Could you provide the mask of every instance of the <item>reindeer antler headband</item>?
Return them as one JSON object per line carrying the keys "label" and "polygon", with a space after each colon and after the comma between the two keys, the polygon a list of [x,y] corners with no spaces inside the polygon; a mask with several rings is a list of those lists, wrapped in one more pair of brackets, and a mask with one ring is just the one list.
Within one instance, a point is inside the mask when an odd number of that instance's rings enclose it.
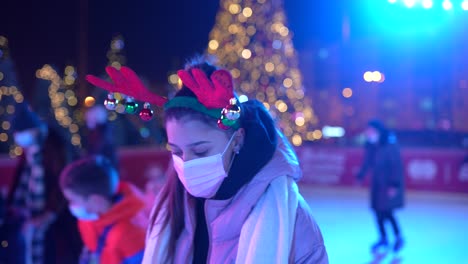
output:
{"label": "reindeer antler headband", "polygon": [[217,70],[212,74],[209,79],[201,69],[194,68],[190,70],[179,70],[177,73],[184,84],[195,94],[197,98],[181,96],[169,100],[163,97],[150,92],[139,78],[134,71],[127,67],[123,66],[118,70],[111,66],[107,66],[106,71],[113,82],[108,82],[92,75],[87,75],[86,78],[88,82],[109,92],[108,98],[104,103],[108,110],[115,110],[117,103],[118,103],[112,94],[117,92],[127,96],[125,105],[127,113],[133,114],[137,112],[138,104],[134,102],[135,99],[145,102],[143,108],[139,114],[143,120],[148,121],[153,117],[153,111],[150,107],[150,103],[166,109],[177,107],[183,107],[192,109],[218,119],[218,126],[223,129],[227,129],[231,127],[236,128],[239,126],[240,108],[234,95],[232,77],[228,71],[224,70]]}

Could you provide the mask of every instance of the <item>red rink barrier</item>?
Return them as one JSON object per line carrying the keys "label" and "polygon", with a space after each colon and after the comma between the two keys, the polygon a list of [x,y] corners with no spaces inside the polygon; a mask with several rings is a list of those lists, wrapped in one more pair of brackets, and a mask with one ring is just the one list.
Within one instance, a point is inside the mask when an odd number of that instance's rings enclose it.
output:
{"label": "red rink barrier", "polygon": [[[403,148],[402,152],[407,189],[418,190],[452,192],[468,193],[468,163],[462,164],[467,153],[461,150],[441,149]],[[318,185],[349,186],[355,184],[355,176],[362,162],[363,148],[337,148],[309,146],[305,146],[297,149],[303,171],[302,183]],[[155,177],[167,168],[170,155],[166,150],[155,148],[123,148],[119,150],[120,174],[122,178],[133,182],[138,186],[143,187],[147,179]],[[8,185],[11,181],[17,160],[5,156],[0,158],[0,186]]]}
{"label": "red rink barrier", "polygon": [[[408,189],[433,191],[456,192],[468,193],[468,163],[462,163],[467,153],[461,150],[441,149],[406,148],[402,150],[402,155],[404,166],[405,181]],[[347,186],[355,184],[355,176],[359,170],[362,160],[364,151],[360,148],[334,148],[312,147],[307,146],[296,149],[299,157],[303,171],[303,182],[313,184]],[[367,180],[370,176],[368,173]]]}

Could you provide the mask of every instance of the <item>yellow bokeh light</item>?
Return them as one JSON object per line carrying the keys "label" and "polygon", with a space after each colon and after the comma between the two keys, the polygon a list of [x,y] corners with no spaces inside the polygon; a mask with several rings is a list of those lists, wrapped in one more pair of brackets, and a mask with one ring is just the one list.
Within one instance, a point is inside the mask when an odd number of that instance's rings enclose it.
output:
{"label": "yellow bokeh light", "polygon": [[275,68],[275,65],[271,62],[267,62],[265,65],[265,70],[268,72],[273,72]]}
{"label": "yellow bokeh light", "polygon": [[208,46],[209,44],[209,48],[212,50],[217,50],[219,46],[219,44],[217,40],[210,40]]}
{"label": "yellow bokeh light", "polygon": [[246,31],[249,36],[251,36],[255,34],[256,32],[256,28],[253,26],[251,25],[247,27]]}
{"label": "yellow bokeh light", "polygon": [[284,26],[280,28],[279,32],[281,36],[286,37],[289,33],[289,29],[286,27]]}
{"label": "yellow bokeh light", "polygon": [[75,93],[71,90],[67,90],[65,93],[65,98],[69,99],[71,97],[75,96]]}
{"label": "yellow bokeh light", "polygon": [[77,146],[81,144],[81,138],[78,134],[74,134],[72,137],[71,141],[73,145]]}
{"label": "yellow bokeh light", "polygon": [[296,99],[303,99],[305,95],[303,90],[297,90],[296,93]]}
{"label": "yellow bokeh light", "polygon": [[121,68],[121,64],[119,62],[115,61],[111,63],[111,66],[119,70]]}
{"label": "yellow bokeh light", "polygon": [[79,129],[78,125],[74,124],[71,124],[69,128],[69,131],[72,133],[77,133]]}
{"label": "yellow bokeh light", "polygon": [[178,75],[174,73],[175,74],[171,74],[168,78],[169,83],[173,85],[177,85],[179,79]]}
{"label": "yellow bokeh light", "polygon": [[275,104],[275,106],[278,110],[279,111],[284,113],[285,112],[288,110],[288,106],[287,105],[284,101],[280,100],[278,100]]}
{"label": "yellow bokeh light", "polygon": [[11,126],[10,122],[6,121],[3,121],[2,124],[2,128],[5,130],[9,130]]}
{"label": "yellow bokeh light", "polygon": [[21,147],[17,146],[16,146],[13,151],[16,156],[18,156],[22,155],[23,151],[23,149]]}
{"label": "yellow bokeh light", "polygon": [[113,93],[114,98],[119,101],[121,101],[123,98],[122,94],[120,93]]}
{"label": "yellow bokeh light", "polygon": [[84,101],[84,105],[87,107],[91,107],[95,105],[95,101],[96,102],[94,97],[90,96],[87,96]]}
{"label": "yellow bokeh light", "polygon": [[7,113],[9,114],[13,114],[15,110],[15,109],[14,105],[8,105],[6,109]]}
{"label": "yellow bokeh light", "polygon": [[22,94],[18,93],[14,95],[14,98],[17,103],[22,103],[24,100],[24,98]]}
{"label": "yellow bokeh light", "polygon": [[245,17],[247,17],[247,18],[252,16],[253,12],[251,8],[249,7],[245,7],[247,8],[244,8],[242,12]]}
{"label": "yellow bokeh light", "polygon": [[63,125],[68,127],[72,122],[71,118],[67,116],[68,117],[64,117],[63,120],[62,125],[63,123]]}
{"label": "yellow bokeh light", "polygon": [[244,59],[248,59],[251,58],[252,53],[251,52],[249,49],[244,49],[242,52],[242,56]]}
{"label": "yellow bokeh light", "polygon": [[291,87],[293,84],[293,80],[290,78],[285,78],[283,81],[283,85],[287,88]]}
{"label": "yellow bokeh light", "polygon": [[298,146],[302,145],[302,137],[300,135],[296,134],[294,136],[293,134],[292,141],[292,142],[294,146]]}
{"label": "yellow bokeh light", "polygon": [[182,80],[179,78],[178,79],[177,84],[177,88],[180,89],[182,88],[183,84]]}
{"label": "yellow bokeh light", "polygon": [[5,142],[8,140],[8,135],[5,133],[0,133],[0,141]]}
{"label": "yellow bokeh light", "polygon": [[313,138],[317,140],[322,138],[322,134],[321,130],[314,130],[312,133]]}
{"label": "yellow bokeh light", "polygon": [[239,30],[238,26],[235,24],[231,24],[230,26],[229,24],[228,31],[232,34],[236,34]]}
{"label": "yellow bokeh light", "polygon": [[344,88],[342,91],[342,93],[343,97],[348,98],[350,98],[353,94],[353,92],[351,88]]}
{"label": "yellow bokeh light", "polygon": [[238,21],[242,23],[246,22],[247,18],[248,17],[245,17],[241,12],[238,16]]}
{"label": "yellow bokeh light", "polygon": [[364,80],[367,82],[372,82],[373,80],[373,76],[372,72],[368,71],[366,71],[363,76]]}
{"label": "yellow bokeh light", "polygon": [[267,110],[270,110],[270,104],[266,102],[263,102],[263,104]]}
{"label": "yellow bokeh light", "polygon": [[71,106],[76,106],[78,102],[77,98],[75,97],[70,97],[68,100],[68,104]]}
{"label": "yellow bokeh light", "polygon": [[296,118],[295,121],[296,125],[299,126],[304,126],[305,122],[305,121],[304,117],[300,116]]}
{"label": "yellow bokeh light", "polygon": [[235,68],[231,70],[231,75],[232,73],[233,78],[237,78],[240,77],[240,73],[239,69]]}
{"label": "yellow bokeh light", "polygon": [[232,4],[230,5],[229,6],[229,12],[232,14],[238,14],[241,10],[241,9],[240,5],[236,4]]}
{"label": "yellow bokeh light", "polygon": [[382,78],[382,74],[378,71],[374,71],[373,73],[372,71],[372,81],[379,82],[380,82]]}
{"label": "yellow bokeh light", "polygon": [[250,76],[251,74],[251,77],[252,81],[256,81],[260,78],[261,74],[261,72],[259,70],[255,69],[251,72]]}
{"label": "yellow bokeh light", "polygon": [[75,68],[73,66],[69,65],[70,66],[66,66],[65,70],[65,74],[67,75],[71,75],[75,73]]}

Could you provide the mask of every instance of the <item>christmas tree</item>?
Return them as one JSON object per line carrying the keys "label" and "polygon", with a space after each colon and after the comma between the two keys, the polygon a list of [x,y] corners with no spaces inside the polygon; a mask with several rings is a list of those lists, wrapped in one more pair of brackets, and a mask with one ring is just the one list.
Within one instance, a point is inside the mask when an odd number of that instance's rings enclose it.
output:
{"label": "christmas tree", "polygon": [[0,153],[9,153],[12,158],[22,153],[21,147],[15,146],[11,129],[11,121],[14,114],[17,103],[22,103],[24,99],[23,95],[18,88],[18,84],[15,71],[14,64],[9,55],[8,41],[6,37],[0,35]]}
{"label": "christmas tree", "polygon": [[318,120],[311,105],[311,101],[305,94],[300,71],[298,68],[297,55],[292,43],[292,33],[286,25],[286,19],[282,0],[221,0],[220,9],[216,18],[216,23],[210,34],[208,53],[216,56],[222,65],[230,69],[237,85],[238,93],[249,98],[255,98],[262,102],[278,122],[285,135],[289,138],[295,146],[299,146],[306,140],[315,140],[321,138],[321,131],[315,129],[318,124]]}

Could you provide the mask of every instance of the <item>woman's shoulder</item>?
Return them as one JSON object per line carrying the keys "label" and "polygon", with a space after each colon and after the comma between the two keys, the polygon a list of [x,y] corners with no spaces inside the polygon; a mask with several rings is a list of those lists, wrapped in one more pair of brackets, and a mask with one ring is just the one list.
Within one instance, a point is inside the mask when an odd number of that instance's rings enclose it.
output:
{"label": "woman's shoulder", "polygon": [[296,217],[294,241],[295,262],[304,263],[328,263],[328,257],[321,231],[307,203],[304,199],[299,199],[298,208],[296,212]]}

